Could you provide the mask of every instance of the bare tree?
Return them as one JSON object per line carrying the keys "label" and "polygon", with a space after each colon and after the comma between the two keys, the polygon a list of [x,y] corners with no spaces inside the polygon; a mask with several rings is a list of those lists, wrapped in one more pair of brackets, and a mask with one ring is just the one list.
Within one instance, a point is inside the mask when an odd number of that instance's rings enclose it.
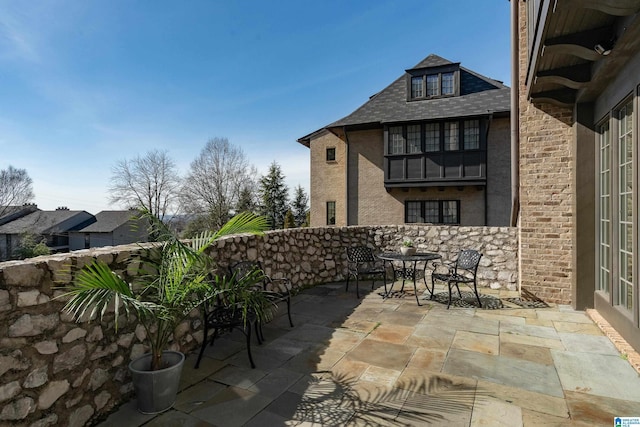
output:
{"label": "bare tree", "polygon": [[110,201],[114,203],[122,203],[128,208],[145,208],[153,215],[161,220],[173,209],[177,208],[176,204],[181,181],[176,169],[175,163],[169,157],[166,151],[153,150],[146,153],[143,157],[139,156],[131,160],[120,160],[112,169],[111,185],[110,190],[111,194]]}
{"label": "bare tree", "polygon": [[0,170],[0,217],[4,215],[8,210],[10,206],[21,206],[31,201],[34,197],[32,186],[32,180],[25,169],[17,169],[10,165],[7,169]]}
{"label": "bare tree", "polygon": [[190,170],[183,184],[181,195],[182,205],[186,211],[207,220],[201,226],[212,228],[218,228],[228,221],[239,200],[241,190],[248,185],[253,185],[257,172],[255,168],[249,164],[248,160],[242,149],[231,144],[227,138],[214,138],[209,140],[196,159],[191,163]]}

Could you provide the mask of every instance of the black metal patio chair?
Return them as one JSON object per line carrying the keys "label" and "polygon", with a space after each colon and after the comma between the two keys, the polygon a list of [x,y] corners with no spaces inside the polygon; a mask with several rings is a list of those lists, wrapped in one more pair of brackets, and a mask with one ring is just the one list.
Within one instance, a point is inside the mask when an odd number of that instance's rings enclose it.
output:
{"label": "black metal patio chair", "polygon": [[375,257],[372,249],[365,246],[353,246],[346,247],[347,265],[346,291],[348,291],[350,277],[353,276],[356,281],[356,294],[359,299],[359,281],[360,277],[371,277],[372,281],[372,291],[374,287],[376,277],[380,276],[385,283],[385,296],[386,294],[386,271],[383,262]]}
{"label": "black metal patio chair", "polygon": [[[477,271],[482,254],[475,250],[469,249],[461,250],[456,261],[449,264],[434,263],[434,271],[432,274],[432,290],[431,297],[433,297],[433,290],[435,286],[435,280],[439,281],[446,282],[448,287],[448,301],[447,310],[450,306],[452,301],[452,287],[456,286],[460,298],[463,298],[459,288],[459,283],[467,284],[470,288],[472,286],[478,302],[478,306],[483,307],[477,289]],[[446,267],[449,271],[446,273],[438,272],[438,267]]]}
{"label": "black metal patio chair", "polygon": [[[287,306],[287,315],[290,326],[294,327],[291,314],[291,295],[292,285],[290,279],[286,278],[272,278],[265,273],[260,262],[261,261],[241,261],[231,265],[229,268],[231,275],[237,279],[241,279],[251,272],[259,271],[261,279],[257,284],[257,288],[266,295],[267,299],[277,305],[278,302],[286,302]],[[261,336],[262,340],[265,337]]]}
{"label": "black metal patio chair", "polygon": [[[243,316],[243,311],[242,307],[230,305],[226,304],[223,298],[219,296],[201,305],[201,310],[203,314],[203,339],[200,351],[194,369],[198,369],[202,357],[207,344],[213,345],[220,332],[231,332],[234,328],[239,330],[245,335],[249,361],[252,368],[256,368],[252,357],[251,350],[251,328],[254,327],[258,343],[261,344],[261,335],[258,331],[258,327],[257,316],[253,313],[249,313],[246,322]],[[209,330],[213,330],[213,335],[208,340]]]}

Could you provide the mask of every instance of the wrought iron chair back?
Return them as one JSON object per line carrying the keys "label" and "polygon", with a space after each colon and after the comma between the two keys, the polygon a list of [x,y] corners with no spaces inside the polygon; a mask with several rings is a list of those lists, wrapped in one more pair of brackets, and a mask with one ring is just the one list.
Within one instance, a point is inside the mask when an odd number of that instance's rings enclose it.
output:
{"label": "wrought iron chair back", "polygon": [[474,276],[476,275],[479,264],[482,254],[475,250],[466,249],[461,251],[457,259],[456,264],[456,272],[460,274],[460,270],[464,270],[470,273]]}
{"label": "wrought iron chair back", "polygon": [[286,278],[272,278],[265,273],[260,261],[240,261],[230,266],[229,270],[233,277],[240,279],[256,271],[260,272],[261,279],[258,283],[261,291],[266,293],[269,300],[276,303],[284,301],[287,305],[287,313],[290,326],[294,327],[291,316],[291,295],[292,285],[290,280]]}
{"label": "wrought iron chair back", "polygon": [[437,272],[437,268],[432,274],[432,289],[434,289],[436,280],[447,283],[448,291],[448,309],[452,301],[452,288],[455,286],[461,299],[462,297],[459,287],[459,283],[467,284],[472,287],[478,303],[479,308],[483,306],[477,289],[477,272],[482,254],[476,250],[470,249],[462,249],[459,254],[458,257],[453,265],[449,264],[449,273],[441,273]]}
{"label": "wrought iron chair back", "polygon": [[372,277],[372,291],[374,286],[376,276],[380,276],[385,280],[385,272],[384,265],[375,257],[372,248],[365,246],[350,246],[345,248],[347,259],[347,271],[346,290],[348,292],[349,280],[352,275],[356,280],[356,294],[359,299],[359,278],[366,275]]}

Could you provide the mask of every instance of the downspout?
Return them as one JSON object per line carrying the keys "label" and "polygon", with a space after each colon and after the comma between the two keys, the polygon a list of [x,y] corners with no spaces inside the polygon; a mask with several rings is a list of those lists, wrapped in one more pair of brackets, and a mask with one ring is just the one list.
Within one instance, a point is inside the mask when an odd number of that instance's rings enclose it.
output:
{"label": "downspout", "polygon": [[343,128],[345,143],[345,196],[346,194],[345,207],[344,211],[345,213],[345,225],[349,226],[349,184],[349,142],[347,133],[346,124]]}
{"label": "downspout", "polygon": [[517,226],[519,211],[519,89],[520,85],[519,78],[519,6],[520,0],[510,0],[511,5],[511,58],[512,62],[511,67],[511,101],[510,112],[511,134],[511,199],[512,203],[511,210],[511,227]]}

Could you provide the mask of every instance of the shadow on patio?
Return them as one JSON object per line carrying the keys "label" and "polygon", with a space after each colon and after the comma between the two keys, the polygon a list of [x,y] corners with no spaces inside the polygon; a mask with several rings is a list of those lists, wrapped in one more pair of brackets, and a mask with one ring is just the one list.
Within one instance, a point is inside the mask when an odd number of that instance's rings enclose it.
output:
{"label": "shadow on patio", "polygon": [[289,328],[283,309],[274,321],[265,326],[266,343],[251,346],[257,369],[250,369],[242,334],[229,334],[218,340],[214,347],[208,347],[199,370],[194,370],[195,352],[188,356],[182,380],[182,390],[172,410],[156,416],[142,415],[135,410],[135,402],[126,403],[100,426],[218,426],[351,425],[355,426],[402,425],[516,425],[565,424],[571,419],[590,425],[612,424],[614,416],[640,416],[640,378],[611,342],[585,314],[566,307],[544,308],[506,308],[495,310],[452,308],[429,300],[419,308],[412,294],[383,300],[375,290],[358,301],[354,292],[345,293],[343,283],[316,286],[297,295],[293,302],[294,328]]}

